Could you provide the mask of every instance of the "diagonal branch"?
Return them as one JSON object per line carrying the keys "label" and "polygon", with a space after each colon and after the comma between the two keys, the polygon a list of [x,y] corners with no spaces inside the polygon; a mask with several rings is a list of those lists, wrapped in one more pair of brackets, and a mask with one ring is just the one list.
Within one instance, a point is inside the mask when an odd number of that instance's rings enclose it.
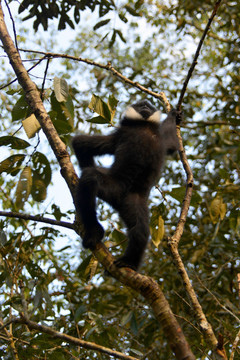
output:
{"label": "diagonal branch", "polygon": [[72,195],[74,195],[74,188],[77,181],[77,177],[65,145],[60,138],[43,104],[38,90],[34,82],[30,78],[23,64],[18,51],[15,46],[8,32],[4,19],[2,9],[0,4],[0,36],[5,52],[6,52],[19,83],[22,87],[25,93],[26,99],[32,110],[38,120],[61,167],[61,173],[67,183]]}

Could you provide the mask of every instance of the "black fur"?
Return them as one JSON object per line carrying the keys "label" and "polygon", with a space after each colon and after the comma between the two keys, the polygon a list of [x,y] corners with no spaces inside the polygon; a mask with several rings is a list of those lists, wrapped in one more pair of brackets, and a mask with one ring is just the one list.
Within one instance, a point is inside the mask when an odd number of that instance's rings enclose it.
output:
{"label": "black fur", "polygon": [[[157,114],[157,109],[144,99],[127,109],[119,128],[109,136],[95,136],[81,135],[74,137],[72,144],[82,172],[76,192],[76,207],[85,228],[85,235],[83,239],[83,246],[90,249],[94,249],[97,242],[100,242],[104,235],[104,230],[98,221],[96,215],[96,196],[110,204],[118,213],[128,228],[128,245],[124,255],[115,261],[116,266],[138,269],[142,259],[149,237],[149,218],[147,202],[150,190],[157,183],[164,160],[165,154],[174,152],[179,146],[176,134],[176,111],[172,110],[168,115],[165,121],[160,124],[155,118],[151,120],[151,116]],[[94,156],[108,154],[114,155],[114,161],[110,169],[96,167],[94,163]]]}

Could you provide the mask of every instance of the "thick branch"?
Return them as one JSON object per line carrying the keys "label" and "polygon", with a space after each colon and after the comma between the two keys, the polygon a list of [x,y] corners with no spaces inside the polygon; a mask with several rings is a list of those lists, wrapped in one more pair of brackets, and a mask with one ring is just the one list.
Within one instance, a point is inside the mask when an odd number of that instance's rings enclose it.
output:
{"label": "thick branch", "polygon": [[117,268],[113,263],[111,254],[105,246],[101,243],[99,243],[94,251],[94,255],[102,264],[115,278],[136,291],[143,296],[152,308],[156,318],[162,327],[169,344],[177,359],[192,360],[196,358],[191,351],[188,343],[185,338],[181,328],[174,315],[162,291],[156,282],[150,277],[142,275],[128,268]]}
{"label": "thick branch", "polygon": [[39,122],[58,161],[61,167],[61,172],[67,183],[73,196],[74,193],[74,187],[77,181],[77,176],[75,172],[65,145],[62,141],[53,125],[51,120],[43,104],[38,90],[36,86],[30,78],[23,64],[19,54],[9,34],[5,24],[1,4],[0,7],[0,36],[4,49],[8,56],[19,83],[22,87],[25,93],[26,99],[32,110]]}

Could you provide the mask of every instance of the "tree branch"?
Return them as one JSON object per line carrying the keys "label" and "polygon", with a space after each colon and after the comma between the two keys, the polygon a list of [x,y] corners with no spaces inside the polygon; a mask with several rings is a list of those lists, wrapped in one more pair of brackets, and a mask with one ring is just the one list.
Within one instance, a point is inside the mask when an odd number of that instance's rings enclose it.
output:
{"label": "tree branch", "polygon": [[187,76],[182,89],[180,95],[177,106],[177,110],[180,110],[183,99],[184,96],[187,88],[188,83],[191,77],[195,67],[197,63],[197,60],[199,56],[201,48],[203,44],[205,38],[213,20],[216,14],[222,0],[218,0],[215,4],[214,8],[210,17],[207,24],[199,43],[196,51],[195,54],[192,64],[189,69]]}
{"label": "tree branch", "polygon": [[[186,191],[182,206],[180,217],[173,236],[168,241],[172,257],[177,268],[182,278],[186,291],[190,298],[200,327],[204,334],[207,342],[218,358],[226,359],[224,355],[218,353],[218,341],[214,334],[211,326],[207,320],[191,283],[178,249],[179,242],[183,233],[192,196],[194,179],[193,178],[193,174],[184,149],[182,139],[180,132],[180,126],[177,126],[177,134],[179,139],[180,147],[179,154],[185,171],[187,176],[187,180]],[[218,0],[215,4],[213,11],[198,45],[192,64],[188,72],[187,77],[183,85],[181,93],[178,101],[177,110],[180,111],[183,98],[187,88],[187,86],[197,62],[204,40],[219,6],[222,0]]]}
{"label": "tree branch", "polygon": [[73,56],[65,54],[47,52],[25,49],[19,49],[19,51],[28,52],[44,55],[43,59],[50,58],[62,58],[76,61],[85,63],[89,65],[93,66],[109,71],[115,76],[125,83],[142,91],[161,101],[164,105],[166,109],[166,110],[170,111],[170,106],[169,101],[168,101],[164,92],[157,93],[148,89],[142,85],[137,82],[135,82],[131,80],[122,74],[112,66],[110,62],[106,64],[102,64],[89,59]]}
{"label": "tree branch", "polygon": [[152,308],[156,318],[163,328],[164,332],[169,344],[177,359],[195,360],[195,358],[183,333],[181,328],[174,315],[164,295],[157,282],[150,277],[140,274],[129,268],[118,268],[114,265],[112,256],[107,248],[102,243],[98,243],[96,248],[93,252],[96,257],[99,261],[111,274],[115,278],[124,284],[142,295]]}
{"label": "tree branch", "polygon": [[89,350],[93,350],[101,353],[110,355],[115,357],[116,358],[124,360],[138,360],[137,358],[130,356],[124,354],[106,347],[98,345],[94,343],[82,340],[78,338],[68,335],[64,333],[61,333],[47,326],[39,324],[35,322],[28,319],[27,317],[23,316],[24,317],[20,318],[13,319],[13,323],[15,323],[26,324],[30,329],[34,329],[40,332],[48,334],[53,337],[60,339],[65,342],[71,343],[82,347]]}
{"label": "tree branch", "polygon": [[7,329],[3,322],[2,316],[0,316],[0,324],[4,331],[6,335],[7,339],[10,343],[10,347],[13,357],[14,360],[19,360],[18,354],[15,346],[15,341],[12,335]]}
{"label": "tree branch", "polygon": [[8,217],[34,221],[39,222],[47,223],[53,225],[59,226],[74,230],[75,229],[74,224],[67,222],[63,221],[59,221],[44,217],[40,215],[32,215],[14,212],[0,211],[0,216]]}
{"label": "tree branch", "polygon": [[[219,36],[212,32],[208,32],[208,36],[213,38],[214,39],[219,41],[222,42],[230,44],[236,43],[235,42],[239,39],[237,38],[230,40],[232,39],[227,39]],[[202,32],[206,31],[200,27],[202,26],[200,26],[195,23],[188,20],[185,20],[185,23],[188,25],[193,27]]]}

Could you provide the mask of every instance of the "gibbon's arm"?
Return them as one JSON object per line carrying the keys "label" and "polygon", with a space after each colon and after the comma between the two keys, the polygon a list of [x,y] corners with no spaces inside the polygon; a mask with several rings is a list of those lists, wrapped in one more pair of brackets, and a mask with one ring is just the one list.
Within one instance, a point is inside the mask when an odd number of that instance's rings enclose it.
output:
{"label": "gibbon's arm", "polygon": [[179,150],[179,141],[177,137],[176,130],[176,121],[177,111],[173,108],[168,114],[167,118],[161,123],[161,128],[162,139],[166,153],[170,155],[174,153],[175,151]]}
{"label": "gibbon's arm", "polygon": [[104,136],[92,135],[80,135],[74,137],[72,143],[73,148],[79,163],[80,167],[82,168],[90,166],[94,166],[94,161],[93,157],[95,156],[109,154],[114,154],[116,146],[116,137],[113,135]]}

